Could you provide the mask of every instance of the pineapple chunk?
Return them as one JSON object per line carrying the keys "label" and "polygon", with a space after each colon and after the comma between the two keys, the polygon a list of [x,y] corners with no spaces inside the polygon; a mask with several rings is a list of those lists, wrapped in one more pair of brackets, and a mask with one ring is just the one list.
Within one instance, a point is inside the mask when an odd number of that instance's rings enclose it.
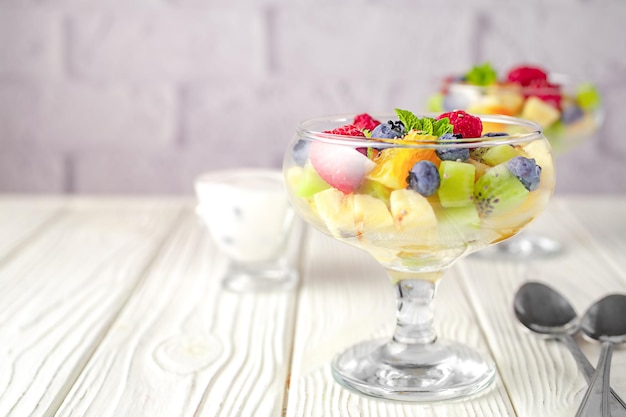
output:
{"label": "pineapple chunk", "polygon": [[381,200],[366,194],[355,194],[353,198],[354,218],[354,223],[358,233],[363,233],[377,229],[393,226],[394,222],[386,204]]}
{"label": "pineapple chunk", "polygon": [[413,190],[405,189],[392,191],[390,198],[391,214],[398,230],[417,229],[422,229],[433,228],[437,226],[437,220],[433,209],[429,201],[423,196]]}
{"label": "pineapple chunk", "polygon": [[532,96],[527,99],[520,116],[521,118],[533,121],[539,124],[544,130],[559,120],[561,113],[557,108],[536,97]]}
{"label": "pineapple chunk", "polygon": [[527,154],[529,158],[533,158],[541,168],[540,181],[540,188],[550,189],[554,187],[554,180],[555,176],[554,171],[554,164],[550,148],[547,142],[539,141],[534,141],[524,146],[524,150]]}
{"label": "pineapple chunk", "polygon": [[489,168],[492,168],[490,166],[483,163],[470,158],[464,162],[472,164],[475,168],[475,180],[476,180],[482,176]]}
{"label": "pineapple chunk", "polygon": [[354,194],[346,194],[334,188],[329,188],[325,190],[317,193],[313,197],[315,207],[320,217],[324,222],[329,232],[335,237],[343,238],[356,236],[354,217]]}
{"label": "pineapple chunk", "polygon": [[354,237],[370,231],[383,229],[394,226],[394,221],[385,203],[381,200],[366,194],[345,194],[333,187],[317,193],[313,196],[314,204],[319,215],[332,235],[341,238]]}

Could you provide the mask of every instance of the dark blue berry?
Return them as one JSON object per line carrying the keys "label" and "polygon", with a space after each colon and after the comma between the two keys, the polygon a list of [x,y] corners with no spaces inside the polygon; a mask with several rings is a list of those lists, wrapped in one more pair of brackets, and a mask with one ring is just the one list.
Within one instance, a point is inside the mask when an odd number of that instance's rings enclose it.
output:
{"label": "dark blue berry", "polygon": [[483,133],[483,137],[495,137],[508,136],[508,133],[504,132],[488,132],[484,134]]}
{"label": "dark blue berry", "polygon": [[571,105],[563,107],[561,115],[561,121],[566,124],[570,124],[575,122],[579,120],[584,116],[584,112],[579,106],[575,105]]}
{"label": "dark blue berry", "polygon": [[439,187],[440,183],[440,178],[438,169],[436,165],[430,161],[426,160],[423,160],[416,163],[409,172],[407,179],[408,187],[413,190],[426,197],[434,194]]}
{"label": "dark blue berry", "polygon": [[535,160],[520,156],[516,156],[506,162],[506,167],[512,174],[518,178],[527,190],[532,191],[538,188],[540,180],[541,167],[536,164]]}
{"label": "dark blue berry", "polygon": [[[438,157],[442,160],[459,161],[463,162],[467,160],[470,156],[470,152],[468,148],[456,148],[450,147],[448,148],[440,148],[436,149],[436,153]],[[446,133],[439,138],[440,141],[455,140],[459,139],[463,136],[450,133]]]}
{"label": "dark blue berry", "polygon": [[292,154],[295,162],[300,166],[304,166],[308,157],[310,145],[310,141],[299,139],[293,147],[293,152]]}
{"label": "dark blue berry", "polygon": [[371,138],[386,139],[400,138],[404,136],[405,131],[404,126],[402,122],[389,120],[388,122],[382,123],[375,127],[371,134]]}

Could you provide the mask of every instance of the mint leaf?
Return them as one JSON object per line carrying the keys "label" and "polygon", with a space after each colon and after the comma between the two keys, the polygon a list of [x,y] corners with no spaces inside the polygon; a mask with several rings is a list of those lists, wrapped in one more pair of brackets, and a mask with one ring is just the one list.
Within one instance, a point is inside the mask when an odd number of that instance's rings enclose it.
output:
{"label": "mint leaf", "polygon": [[433,133],[433,128],[435,120],[435,119],[430,118],[426,117],[421,119],[422,121],[422,134],[428,135],[432,135]]}
{"label": "mint leaf", "polygon": [[396,107],[395,111],[399,119],[403,124],[407,133],[411,130],[419,130],[415,128],[421,126],[420,119],[411,112],[407,110],[397,109]]}
{"label": "mint leaf", "polygon": [[368,129],[363,129],[362,132],[366,138],[371,138],[372,134],[372,132]]}
{"label": "mint leaf", "polygon": [[433,127],[433,135],[440,137],[445,134],[448,133],[452,133],[453,131],[454,126],[450,123],[449,117],[445,117],[436,121]]}
{"label": "mint leaf", "polygon": [[395,111],[400,121],[404,124],[406,133],[412,130],[420,132],[421,134],[428,135],[441,136],[446,133],[450,133],[453,131],[453,127],[450,122],[448,117],[437,120],[433,118],[427,117],[420,118],[416,116],[411,112],[407,110],[395,109]]}
{"label": "mint leaf", "polygon": [[497,73],[488,61],[485,64],[473,66],[469,72],[465,76],[465,78],[467,83],[479,86],[487,86],[495,83],[497,79]]}

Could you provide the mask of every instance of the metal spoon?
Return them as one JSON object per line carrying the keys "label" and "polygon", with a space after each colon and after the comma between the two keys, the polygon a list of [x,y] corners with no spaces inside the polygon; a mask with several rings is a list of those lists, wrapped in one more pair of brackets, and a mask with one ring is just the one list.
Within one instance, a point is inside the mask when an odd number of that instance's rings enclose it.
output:
{"label": "metal spoon", "polygon": [[[574,339],[574,335],[579,331],[579,327],[576,312],[566,298],[547,285],[537,282],[527,282],[518,289],[514,299],[514,311],[518,320],[531,331],[548,336],[565,344],[575,359],[580,370],[588,383],[590,383],[595,370]],[[613,417],[626,417],[626,403],[611,389],[610,405]]]}
{"label": "metal spoon", "polygon": [[581,324],[582,330],[587,337],[602,342],[602,347],[597,367],[576,417],[612,417],[609,408],[609,389],[611,357],[614,345],[626,342],[626,295],[620,294],[611,294],[594,303],[584,314]]}

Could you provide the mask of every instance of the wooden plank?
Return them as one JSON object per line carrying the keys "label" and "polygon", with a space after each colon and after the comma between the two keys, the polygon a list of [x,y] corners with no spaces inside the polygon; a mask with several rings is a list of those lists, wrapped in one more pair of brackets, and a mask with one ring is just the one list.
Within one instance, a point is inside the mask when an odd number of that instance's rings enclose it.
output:
{"label": "wooden plank", "polygon": [[[383,268],[364,252],[313,231],[310,240],[298,308],[291,379],[286,416],[327,417],[352,415],[365,416],[513,416],[514,412],[499,377],[491,390],[480,396],[462,401],[433,404],[402,403],[372,399],[346,390],[333,380],[330,369],[330,362],[335,355],[351,345],[366,339],[391,336],[395,322],[395,302],[392,285],[385,275]],[[435,325],[440,337],[467,343],[489,357],[490,352],[459,284],[458,270],[454,266],[442,280],[436,297]]]}
{"label": "wooden plank", "polygon": [[0,196],[0,262],[19,250],[46,225],[54,221],[59,215],[64,204],[60,198],[43,197],[13,196]]}
{"label": "wooden plank", "polygon": [[[586,384],[573,359],[565,347],[553,341],[547,341],[523,329],[514,316],[512,309],[514,295],[518,287],[528,280],[544,282],[561,292],[568,298],[578,312],[582,313],[591,303],[608,292],[618,291],[624,292],[626,288],[615,265],[604,262],[606,254],[597,242],[603,239],[604,222],[611,222],[610,218],[597,216],[589,228],[583,228],[567,209],[568,205],[565,199],[555,199],[548,210],[531,225],[530,231],[547,235],[567,244],[565,252],[557,257],[546,259],[531,259],[519,262],[490,260],[471,257],[462,262],[462,280],[499,367],[501,375],[519,417],[570,416],[575,414],[586,388]],[[622,397],[626,397],[626,384],[623,379],[626,374],[626,351],[622,350],[614,353],[612,372],[612,386]],[[597,359],[599,350],[596,344],[579,339],[579,343],[594,364]]]}
{"label": "wooden plank", "polygon": [[68,204],[68,212],[47,228],[0,268],[0,402],[0,416],[47,416],[53,414],[116,316],[136,286],[167,233],[173,226],[180,211],[180,203],[159,203],[153,200],[140,200],[132,201],[78,199]]}
{"label": "wooden plank", "polygon": [[281,416],[290,357],[296,294],[295,290],[273,293],[237,294],[222,290],[220,282],[227,263],[190,209],[180,226],[170,237],[143,283],[109,331],[57,413],[57,417],[82,416],[233,416]]}

